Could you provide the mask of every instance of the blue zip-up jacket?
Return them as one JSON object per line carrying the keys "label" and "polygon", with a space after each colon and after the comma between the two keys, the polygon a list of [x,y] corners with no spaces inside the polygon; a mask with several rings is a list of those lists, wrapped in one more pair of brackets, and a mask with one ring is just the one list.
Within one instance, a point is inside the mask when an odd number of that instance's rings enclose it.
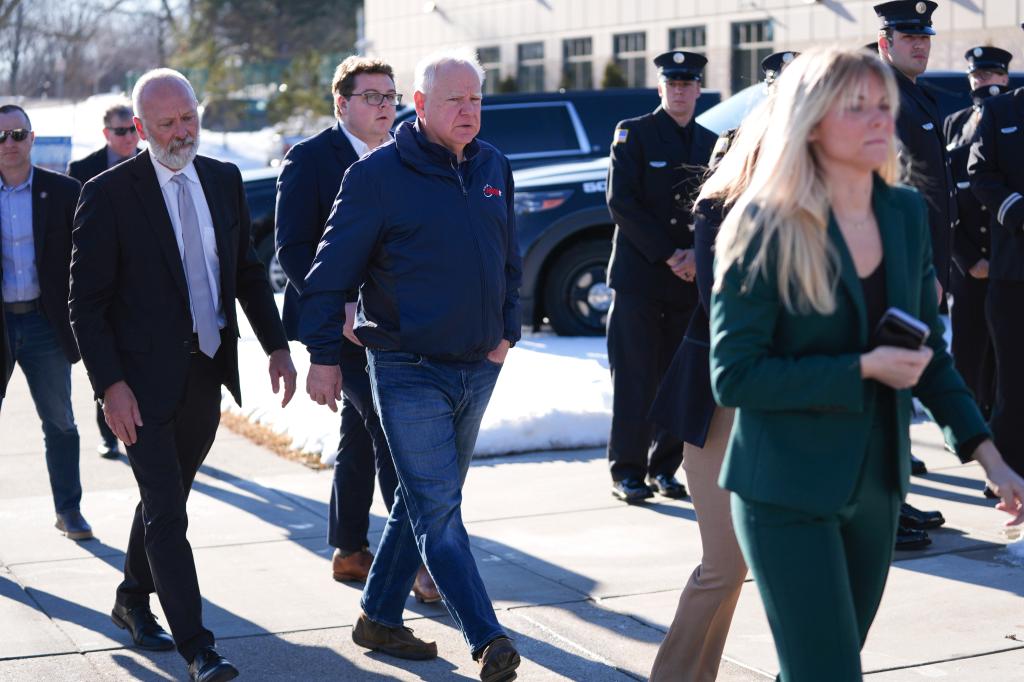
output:
{"label": "blue zip-up jacket", "polygon": [[515,230],[512,169],[506,158],[491,145],[476,139],[465,148],[463,164],[446,148],[428,141],[415,122],[402,123],[392,141],[353,164],[346,173],[300,297],[299,337],[309,350],[312,363],[328,365],[340,362],[346,290],[360,289],[359,306],[353,330],[366,348],[409,352],[444,361],[474,362],[480,360],[504,338],[516,343],[522,331],[519,298],[521,262]]}

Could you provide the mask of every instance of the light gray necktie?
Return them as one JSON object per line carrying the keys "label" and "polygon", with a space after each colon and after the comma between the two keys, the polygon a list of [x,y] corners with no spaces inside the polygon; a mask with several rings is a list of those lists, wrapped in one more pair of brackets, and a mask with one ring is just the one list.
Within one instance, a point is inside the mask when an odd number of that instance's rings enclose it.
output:
{"label": "light gray necktie", "polygon": [[201,234],[196,209],[189,190],[187,178],[182,174],[177,174],[172,178],[178,189],[178,210],[181,227],[185,269],[194,318],[201,352],[209,357],[213,358],[221,342],[214,299],[207,273]]}

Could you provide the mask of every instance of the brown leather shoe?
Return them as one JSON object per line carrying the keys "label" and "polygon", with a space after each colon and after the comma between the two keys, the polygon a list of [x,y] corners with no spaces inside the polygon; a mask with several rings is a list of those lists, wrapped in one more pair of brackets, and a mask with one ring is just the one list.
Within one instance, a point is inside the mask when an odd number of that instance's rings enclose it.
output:
{"label": "brown leather shoe", "polygon": [[334,580],[341,582],[365,582],[373,559],[373,554],[366,549],[363,549],[343,557],[339,549],[335,549],[332,559],[332,572]]}
{"label": "brown leather shoe", "polygon": [[510,638],[502,636],[495,639],[486,646],[477,659],[480,669],[480,678],[482,682],[509,682],[516,679],[517,675],[516,670],[522,661]]}
{"label": "brown leather shoe", "polygon": [[410,660],[428,660],[437,657],[437,647],[435,642],[422,640],[414,636],[411,629],[405,627],[391,628],[371,621],[365,614],[361,614],[353,630],[352,635],[353,642],[359,646],[400,658]]}
{"label": "brown leather shoe", "polygon": [[412,590],[414,596],[417,601],[421,603],[435,603],[441,600],[442,598],[433,580],[425,566],[421,565],[416,575]]}

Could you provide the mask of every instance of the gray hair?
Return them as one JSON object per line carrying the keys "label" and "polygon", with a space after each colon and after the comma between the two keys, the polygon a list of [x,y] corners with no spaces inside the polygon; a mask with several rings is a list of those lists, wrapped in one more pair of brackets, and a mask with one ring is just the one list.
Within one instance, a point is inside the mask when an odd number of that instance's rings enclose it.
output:
{"label": "gray hair", "polygon": [[132,104],[135,113],[140,119],[144,118],[141,102],[145,89],[154,82],[163,81],[175,81],[183,85],[190,94],[193,102],[198,103],[194,90],[186,77],[178,71],[168,68],[157,68],[144,73],[136,82],[132,92]]}
{"label": "gray hair", "polygon": [[485,71],[479,62],[476,51],[468,47],[462,47],[439,51],[420,60],[417,64],[415,71],[414,90],[419,92],[426,93],[432,89],[439,69],[443,66],[451,64],[470,67],[477,75],[482,88],[485,76]]}

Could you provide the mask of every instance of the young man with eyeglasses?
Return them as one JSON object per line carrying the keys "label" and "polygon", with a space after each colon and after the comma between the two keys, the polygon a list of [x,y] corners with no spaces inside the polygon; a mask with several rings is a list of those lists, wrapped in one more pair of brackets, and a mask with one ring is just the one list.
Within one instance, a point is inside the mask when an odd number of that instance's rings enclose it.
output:
{"label": "young man with eyeglasses", "polygon": [[80,187],[76,180],[31,164],[30,154],[34,139],[28,114],[20,106],[9,104],[0,106],[0,303],[0,406],[15,365],[21,366],[42,425],[45,455],[56,514],[56,528],[75,541],[93,538],[92,529],[79,511],[82,494],[79,465],[80,440],[71,404],[71,364],[81,359],[70,325],[68,302],[73,220]]}
{"label": "young man with eyeglasses", "polygon": [[[402,96],[396,92],[392,68],[382,60],[351,56],[337,66],[332,85],[337,123],[294,146],[285,157],[278,183],[276,230],[277,257],[291,284],[286,289],[283,320],[289,339],[297,340],[298,320],[297,302],[346,170],[359,158],[391,140],[390,131]],[[351,331],[355,310],[356,292],[350,292],[345,337],[342,341],[341,368],[347,379],[342,402],[340,434],[330,505],[328,540],[335,550],[332,560],[332,576],[339,582],[365,582],[373,557],[368,547],[369,510],[373,499],[375,468],[386,507],[390,510],[398,483],[389,449],[373,405],[364,350]],[[421,567],[412,589],[417,599],[425,603],[441,600],[428,572]]]}
{"label": "young man with eyeglasses", "polygon": [[[129,103],[120,102],[111,106],[105,111],[103,119],[103,134],[107,142],[105,146],[83,158],[69,163],[66,174],[84,184],[94,177],[123,161],[133,157],[140,151],[138,147],[139,136],[133,122],[134,113]],[[107,424],[101,407],[96,407],[96,419],[101,435],[101,442],[97,448],[100,456],[109,459],[116,459],[122,454],[117,437]]]}

